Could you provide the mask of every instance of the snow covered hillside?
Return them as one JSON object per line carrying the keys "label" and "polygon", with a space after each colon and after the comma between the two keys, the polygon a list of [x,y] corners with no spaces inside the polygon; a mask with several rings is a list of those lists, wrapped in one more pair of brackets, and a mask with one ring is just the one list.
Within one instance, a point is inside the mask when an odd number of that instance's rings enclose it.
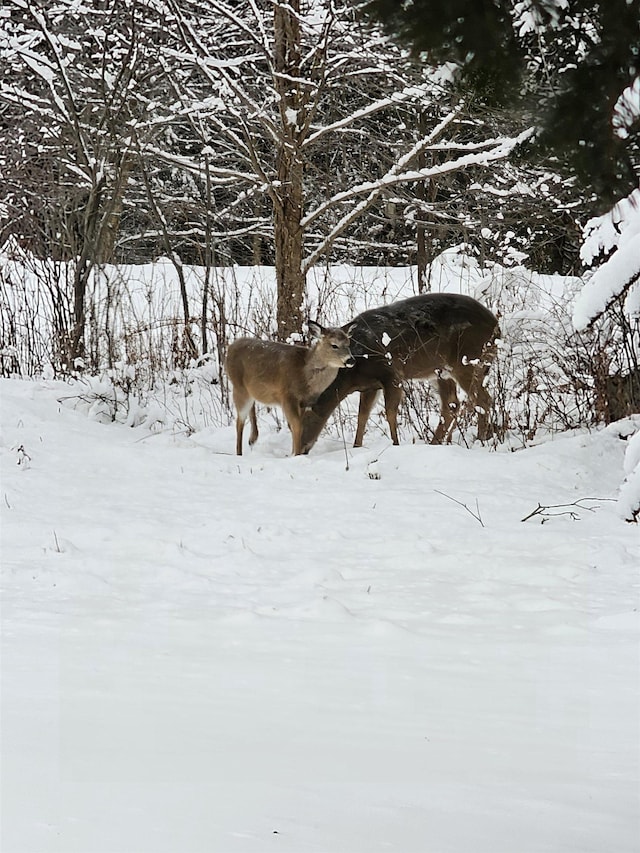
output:
{"label": "snow covered hillside", "polygon": [[57,402],[67,388],[61,383],[2,380],[0,446],[2,470],[2,853],[236,853],[240,851],[451,853],[633,853],[640,845],[640,681],[639,540],[637,526],[623,523],[615,509],[626,445],[613,430],[565,435],[518,452],[404,444],[397,448],[372,430],[363,449],[347,453],[336,439],[322,438],[308,457],[289,458],[289,433],[264,432],[251,454],[234,457],[234,427],[212,427],[187,438],[98,423]]}

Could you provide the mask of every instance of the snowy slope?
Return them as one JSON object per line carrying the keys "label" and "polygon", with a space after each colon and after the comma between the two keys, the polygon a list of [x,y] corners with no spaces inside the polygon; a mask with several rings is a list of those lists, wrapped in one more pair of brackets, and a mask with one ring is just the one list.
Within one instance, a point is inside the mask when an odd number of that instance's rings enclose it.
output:
{"label": "snowy slope", "polygon": [[[250,455],[233,457],[233,427],[212,429],[181,439],[93,421],[57,403],[62,384],[1,381],[2,538],[2,852],[7,853],[235,853],[239,851],[389,851],[431,853],[630,853],[640,848],[639,540],[637,527],[620,521],[613,502],[623,476],[624,443],[612,432],[570,435],[518,453],[410,444],[396,448],[372,433],[366,448],[347,454],[336,440],[322,439],[309,457],[288,458],[289,435],[265,432]],[[540,517],[520,521],[539,505],[570,504],[595,497],[540,525]]]}

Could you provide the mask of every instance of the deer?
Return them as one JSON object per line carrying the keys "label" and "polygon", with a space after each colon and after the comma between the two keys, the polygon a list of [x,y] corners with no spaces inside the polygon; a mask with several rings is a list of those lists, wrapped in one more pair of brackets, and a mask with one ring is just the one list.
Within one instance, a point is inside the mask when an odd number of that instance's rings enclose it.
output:
{"label": "deer", "polygon": [[335,379],[303,414],[302,447],[305,454],[311,449],[332,412],[346,396],[356,391],[360,392],[357,426],[353,447],[361,447],[367,422],[379,391],[383,390],[385,411],[393,445],[399,445],[397,425],[398,409],[403,396],[402,384],[405,380],[427,379],[435,385],[441,404],[440,420],[432,440],[433,445],[450,441],[460,407],[457,388],[461,388],[478,413],[478,438],[486,440],[488,433],[488,418],[494,402],[484,386],[485,378],[496,355],[500,330],[496,316],[478,301],[467,295],[429,292],[365,311],[350,322],[351,349],[356,365],[349,370],[340,370]]}
{"label": "deer", "polygon": [[251,423],[250,446],[256,442],[259,434],[255,406],[256,401],[268,405],[278,405],[283,411],[292,435],[292,454],[302,455],[302,418],[304,410],[315,402],[323,391],[333,382],[341,368],[347,369],[353,367],[355,360],[350,350],[350,326],[326,328],[314,321],[309,321],[308,328],[314,344],[308,347],[252,338],[239,338],[229,345],[225,362],[226,371],[233,387],[233,399],[236,410],[236,454],[242,455],[244,425],[248,415]]}

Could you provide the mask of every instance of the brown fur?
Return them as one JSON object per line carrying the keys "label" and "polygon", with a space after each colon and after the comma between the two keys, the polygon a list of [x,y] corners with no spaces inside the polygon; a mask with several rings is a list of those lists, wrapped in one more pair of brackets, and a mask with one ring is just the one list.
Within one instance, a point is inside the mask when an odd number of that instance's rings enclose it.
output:
{"label": "brown fur", "polygon": [[233,387],[233,398],[237,413],[236,426],[236,453],[241,456],[244,425],[249,415],[251,423],[250,445],[254,444],[258,437],[255,402],[282,407],[292,434],[292,451],[294,455],[302,454],[302,418],[305,408],[312,405],[336,376],[340,368],[351,366],[354,362],[349,347],[349,330],[336,328],[326,329],[315,323],[309,323],[310,330],[318,342],[310,348],[250,338],[242,338],[233,342],[229,347],[226,360],[226,370]]}
{"label": "brown fur", "polygon": [[379,391],[384,393],[385,409],[393,444],[398,444],[397,417],[402,395],[402,382],[413,379],[429,379],[435,384],[441,401],[441,418],[432,443],[449,441],[459,407],[457,386],[461,387],[478,413],[478,436],[483,439],[487,436],[489,415],[494,402],[482,384],[496,353],[496,340],[500,333],[497,320],[491,312],[471,297],[457,294],[428,293],[363,312],[350,323],[351,349],[357,364],[349,371],[341,370],[333,382],[303,415],[303,452],[308,452],[317,439],[324,425],[341,400],[354,391],[360,391],[358,422],[354,446],[361,447],[367,421]]}

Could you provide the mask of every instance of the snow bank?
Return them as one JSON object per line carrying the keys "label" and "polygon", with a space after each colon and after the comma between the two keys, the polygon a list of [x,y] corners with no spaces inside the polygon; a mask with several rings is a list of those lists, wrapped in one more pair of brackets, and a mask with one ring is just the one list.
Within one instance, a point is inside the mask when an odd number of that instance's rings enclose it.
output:
{"label": "snow bank", "polygon": [[626,439],[628,443],[624,463],[625,479],[621,487],[618,502],[618,506],[621,517],[630,522],[638,521],[640,517],[640,416],[635,416],[615,423],[609,428],[612,433]]}
{"label": "snow bank", "polygon": [[[613,431],[566,435],[518,453],[406,444],[395,448],[373,433],[363,449],[348,452],[336,438],[322,437],[311,456],[290,458],[288,433],[267,431],[248,456],[233,457],[233,426],[214,426],[186,436],[96,422],[58,402],[70,391],[65,383],[0,381],[0,461],[2,477],[2,849],[8,853],[139,853],[289,851],[500,853],[633,852],[638,844],[639,718],[638,529],[621,521],[614,506],[626,445]],[[546,512],[521,522],[539,504]]]}

